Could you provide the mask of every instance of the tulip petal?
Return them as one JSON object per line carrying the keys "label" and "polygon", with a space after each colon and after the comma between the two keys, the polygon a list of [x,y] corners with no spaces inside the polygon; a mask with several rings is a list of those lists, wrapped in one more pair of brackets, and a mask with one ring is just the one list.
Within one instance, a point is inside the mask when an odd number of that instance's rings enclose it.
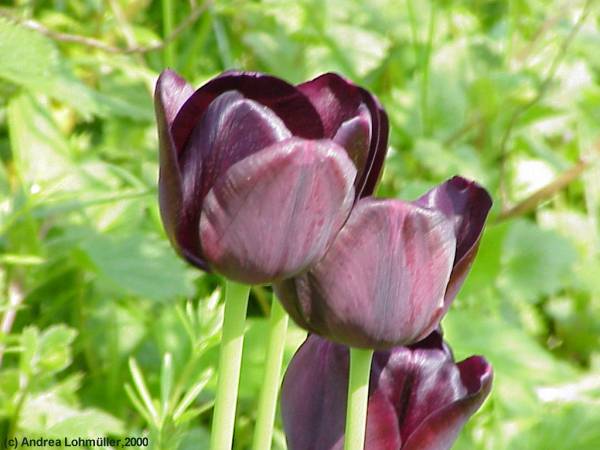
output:
{"label": "tulip petal", "polygon": [[474,182],[461,177],[456,176],[429,191],[416,202],[422,206],[437,209],[447,216],[454,223],[457,248],[451,277],[446,291],[445,302],[446,311],[458,292],[469,272],[477,252],[480,239],[487,216],[492,205],[492,199],[484,188]]}
{"label": "tulip petal", "polygon": [[368,400],[367,417],[365,444],[365,450],[399,450],[401,447],[401,438],[395,409],[393,405],[381,392],[376,391],[371,393]]}
{"label": "tulip petal", "polygon": [[345,423],[345,413],[347,398],[349,362],[348,349],[312,335],[300,347],[287,368],[281,391],[281,414],[289,450],[330,450],[342,448]]}
{"label": "tulip petal", "polygon": [[373,364],[381,368],[378,378],[377,390],[383,393],[395,407],[403,443],[413,432],[431,413],[465,396],[467,391],[462,382],[459,369],[454,363],[450,349],[443,344],[441,335],[434,333],[423,342],[410,347],[397,347],[387,354],[377,354]]}
{"label": "tulip petal", "polygon": [[201,254],[201,249],[198,232],[198,226],[203,202],[208,192],[215,183],[233,164],[262,149],[292,136],[282,121],[267,107],[246,98],[236,91],[230,91],[220,95],[209,106],[196,126],[180,159],[183,176],[183,208],[184,214],[181,219],[181,232],[179,238],[185,248],[191,248]]}
{"label": "tulip petal", "polygon": [[[364,168],[367,164],[368,151],[371,139],[371,119],[370,114],[366,106],[361,105],[358,110],[358,115],[342,123],[334,136],[333,141],[345,149],[357,168]],[[357,177],[361,176],[360,172]]]}
{"label": "tulip petal", "polygon": [[[340,128],[357,116],[363,120],[367,117],[363,109],[368,109],[370,126],[369,143],[366,147],[360,146],[348,150],[353,160],[362,164],[357,164],[358,173],[356,185],[357,189],[357,198],[372,194],[379,178],[387,149],[387,142],[389,129],[387,115],[377,99],[371,93],[334,73],[327,73],[309,81],[298,85],[298,89],[304,93],[310,100],[319,114],[323,123],[326,137],[333,137],[337,141]],[[358,151],[367,153],[358,157]]]}
{"label": "tulip petal", "polygon": [[362,172],[361,178],[358,181],[357,198],[365,197],[371,195],[374,191],[381,175],[384,162],[387,152],[388,146],[389,124],[387,114],[377,98],[365,89],[359,88],[364,103],[369,110],[372,121],[372,136],[367,159],[368,163]]}
{"label": "tulip petal", "polygon": [[463,426],[474,413],[480,408],[491,389],[493,376],[491,367],[483,357],[474,356],[461,362],[457,366],[467,393],[452,402],[442,407],[433,412],[421,422],[408,438],[402,450],[450,450]]}
{"label": "tulip petal", "polygon": [[[281,392],[281,413],[289,450],[343,450],[348,381],[349,352],[347,347],[322,339],[315,335],[310,335],[295,354],[286,371]],[[381,392],[372,392],[369,398],[367,416],[377,418],[367,421],[365,450],[381,450],[400,449],[400,433],[394,407]]]}
{"label": "tulip petal", "polygon": [[248,72],[229,71],[211,80],[193,93],[181,108],[175,119],[172,129],[175,144],[177,148],[183,148],[190,136],[198,120],[205,112],[212,101],[224,92],[234,90],[239,92],[247,98],[267,106],[282,120],[293,135],[308,139],[319,139],[324,137],[323,126],[317,112],[309,100],[294,86],[278,78],[264,74]]}
{"label": "tulip petal", "polygon": [[159,202],[161,217],[167,234],[174,248],[193,264],[203,269],[207,268],[206,262],[198,255],[181,246],[177,239],[178,225],[181,219],[182,191],[182,178],[178,158],[178,152],[173,142],[171,131],[172,123],[181,106],[193,92],[192,87],[182,78],[173,71],[168,69],[162,72],[157,81],[154,100],[158,129],[160,150],[159,155],[160,162],[159,181]]}
{"label": "tulip petal", "polygon": [[158,109],[165,121],[166,127],[171,127],[176,115],[179,111],[181,107],[194,92],[192,86],[188,83],[174,71],[170,69],[165,69],[159,76],[156,86],[155,95],[159,107]]}
{"label": "tulip petal", "polygon": [[382,349],[414,342],[429,334],[437,326],[443,311],[443,297],[454,259],[455,241],[452,223],[440,212],[397,200],[378,200],[367,198],[359,201],[323,259],[308,272],[276,284],[275,289],[282,303],[292,318],[305,328],[339,343],[357,347]]}
{"label": "tulip petal", "polygon": [[346,219],[354,199],[353,183],[356,175],[356,170],[343,148],[329,140],[315,141],[292,138],[275,144],[236,163],[217,182],[205,199],[200,222],[200,237],[204,254],[217,271],[234,280],[251,284],[265,283],[296,275],[321,258]]}
{"label": "tulip petal", "polygon": [[244,97],[236,91],[229,91],[216,98],[209,106],[195,128],[185,149],[179,159],[182,175],[182,192],[181,213],[178,224],[177,237],[180,246],[195,255],[202,255],[198,227],[203,201],[207,194],[218,178],[222,175],[236,162],[276,142],[292,136],[281,120],[268,108]]}
{"label": "tulip petal", "polygon": [[[480,406],[490,392],[492,379],[492,368],[482,357],[474,356],[456,364],[450,348],[443,342],[441,334],[436,331],[423,340],[409,347],[397,347],[387,351],[375,352],[372,365],[368,405],[365,450],[446,450],[450,448],[463,425]],[[281,411],[289,450],[342,450],[348,381],[349,353],[348,348],[311,334],[293,357],[285,374],[281,396]]]}
{"label": "tulip petal", "polygon": [[362,101],[361,95],[358,87],[351,82],[340,76],[334,73],[326,73],[314,79],[297,86],[298,90],[302,92],[311,102],[317,111],[323,124],[325,137],[332,138],[335,134],[342,123],[355,116]]}

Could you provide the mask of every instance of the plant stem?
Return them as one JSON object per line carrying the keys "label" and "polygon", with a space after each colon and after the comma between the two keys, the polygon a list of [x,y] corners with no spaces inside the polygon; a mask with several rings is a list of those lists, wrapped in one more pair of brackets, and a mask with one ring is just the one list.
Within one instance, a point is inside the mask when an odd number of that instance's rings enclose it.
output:
{"label": "plant stem", "polygon": [[[167,37],[171,35],[173,29],[174,19],[174,6],[172,0],[162,0],[163,26],[163,39],[167,40]],[[163,52],[164,62],[165,66],[173,68],[175,61],[175,42],[171,41],[164,46]]]}
{"label": "plant stem", "polygon": [[373,350],[366,349],[350,348],[350,368],[346,422],[344,450],[363,450],[365,438],[368,397],[369,383],[371,365]]}
{"label": "plant stem", "polygon": [[429,109],[429,97],[428,99],[429,89],[430,63],[432,50],[435,27],[436,12],[436,8],[433,4],[431,5],[427,40],[426,47],[425,47],[422,58],[421,96],[422,132],[427,137],[430,133],[431,129]]}
{"label": "plant stem", "polygon": [[258,412],[253,444],[253,450],[271,450],[273,427],[277,403],[277,399],[280,385],[280,377],[289,317],[275,296],[273,295],[269,328],[269,337],[265,365],[265,371],[261,393],[259,401]]}
{"label": "plant stem", "polygon": [[230,450],[232,446],[238,388],[248,299],[250,287],[226,280],[225,305],[222,338],[220,350],[218,381],[213,418],[210,450]]}

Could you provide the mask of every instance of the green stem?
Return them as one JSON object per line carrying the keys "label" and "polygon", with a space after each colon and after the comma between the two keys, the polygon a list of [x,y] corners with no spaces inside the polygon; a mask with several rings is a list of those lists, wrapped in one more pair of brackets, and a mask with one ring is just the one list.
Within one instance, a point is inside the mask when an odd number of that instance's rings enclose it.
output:
{"label": "green stem", "polygon": [[430,63],[434,36],[436,17],[435,13],[437,8],[432,3],[430,13],[429,24],[427,42],[423,57],[422,66],[421,91],[421,103],[422,121],[423,135],[430,135],[431,127],[429,113],[429,102],[428,98],[429,88]]}
{"label": "green stem", "polygon": [[350,370],[346,422],[345,439],[344,450],[363,450],[365,438],[368,397],[369,383],[372,356],[374,350],[367,349],[350,348]]}
{"label": "green stem", "polygon": [[[172,0],[162,0],[163,26],[163,39],[167,39],[171,35],[174,25],[174,5]],[[163,49],[164,64],[168,67],[173,68],[175,63],[175,42],[171,41],[166,44]]]}
{"label": "green stem", "polygon": [[415,65],[418,67],[420,61],[419,44],[418,40],[417,23],[416,19],[412,0],[407,0],[407,9],[409,20],[411,32],[411,38],[413,49],[415,56]]}
{"label": "green stem", "polygon": [[265,371],[259,403],[258,412],[253,444],[253,450],[271,450],[273,427],[277,403],[277,398],[281,380],[280,379],[288,322],[288,316],[275,296],[273,295],[269,328],[269,337],[265,365]]}
{"label": "green stem", "polygon": [[210,450],[230,450],[232,446],[238,388],[248,299],[250,287],[227,280],[226,285],[226,292],[224,316],[220,353],[217,392],[214,407]]}

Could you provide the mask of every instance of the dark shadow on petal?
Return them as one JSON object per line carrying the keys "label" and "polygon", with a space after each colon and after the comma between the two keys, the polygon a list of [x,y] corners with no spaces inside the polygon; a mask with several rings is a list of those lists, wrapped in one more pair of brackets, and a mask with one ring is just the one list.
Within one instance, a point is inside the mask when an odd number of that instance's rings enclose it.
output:
{"label": "dark shadow on petal", "polygon": [[211,102],[222,93],[234,90],[239,92],[244,96],[268,107],[282,120],[293,135],[308,139],[319,139],[324,137],[323,126],[318,114],[310,101],[294,86],[278,78],[260,73],[229,71],[211,80],[196,91],[185,103],[176,117],[172,129],[175,145],[179,148],[184,148],[197,121],[203,115]]}
{"label": "dark shadow on petal", "polygon": [[363,100],[370,112],[372,120],[372,136],[367,159],[368,162],[357,184],[358,188],[357,198],[366,197],[372,195],[381,176],[384,163],[388,148],[389,124],[387,114],[377,98],[366,90],[360,87],[360,90]]}

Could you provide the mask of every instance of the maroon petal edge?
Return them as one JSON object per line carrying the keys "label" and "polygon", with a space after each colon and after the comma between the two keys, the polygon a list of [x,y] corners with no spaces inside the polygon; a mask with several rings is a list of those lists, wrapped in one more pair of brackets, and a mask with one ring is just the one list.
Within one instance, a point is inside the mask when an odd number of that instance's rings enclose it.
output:
{"label": "maroon petal edge", "polygon": [[176,148],[180,149],[184,147],[197,121],[204,113],[209,104],[218,96],[227,91],[234,90],[239,92],[246,97],[262,104],[274,111],[277,116],[281,118],[293,135],[308,139],[319,139],[324,137],[323,128],[319,115],[309,100],[294,86],[274,76],[252,72],[228,71],[212,79],[193,93],[181,108],[174,121],[172,127],[173,140]]}
{"label": "maroon petal edge", "polygon": [[445,297],[445,311],[449,308],[469,272],[477,252],[486,219],[492,205],[492,200],[488,192],[481,186],[475,182],[456,175],[447,181],[435,187],[418,199],[416,203],[426,207],[438,209],[454,222],[457,241],[457,248],[452,272]]}
{"label": "maroon petal edge", "polygon": [[469,419],[481,406],[491,391],[493,376],[492,366],[481,356],[473,356],[457,364],[464,385],[467,389],[467,395],[433,412],[410,435],[401,450],[449,450],[452,446],[464,425]]}
{"label": "maroon petal edge", "polygon": [[389,128],[389,124],[387,114],[377,98],[367,90],[354,84],[354,83],[335,73],[326,73],[314,79],[298,85],[298,89],[304,93],[310,100],[319,114],[324,127],[325,137],[333,137],[343,123],[358,115],[358,111],[361,105],[366,105],[371,117],[371,136],[367,155],[361,158],[365,163],[363,167],[357,167],[359,171],[357,182],[357,199],[371,195],[374,191],[380,176],[387,151]]}
{"label": "maroon petal edge", "polygon": [[182,193],[182,178],[178,161],[178,152],[174,143],[171,128],[174,119],[181,107],[193,92],[192,87],[181,77],[170,69],[166,69],[160,75],[157,81],[154,97],[155,110],[159,137],[159,204],[161,216],[165,230],[173,246],[180,254],[194,265],[204,270],[208,269],[206,262],[198,255],[181,247],[177,238],[177,233],[181,217]]}

